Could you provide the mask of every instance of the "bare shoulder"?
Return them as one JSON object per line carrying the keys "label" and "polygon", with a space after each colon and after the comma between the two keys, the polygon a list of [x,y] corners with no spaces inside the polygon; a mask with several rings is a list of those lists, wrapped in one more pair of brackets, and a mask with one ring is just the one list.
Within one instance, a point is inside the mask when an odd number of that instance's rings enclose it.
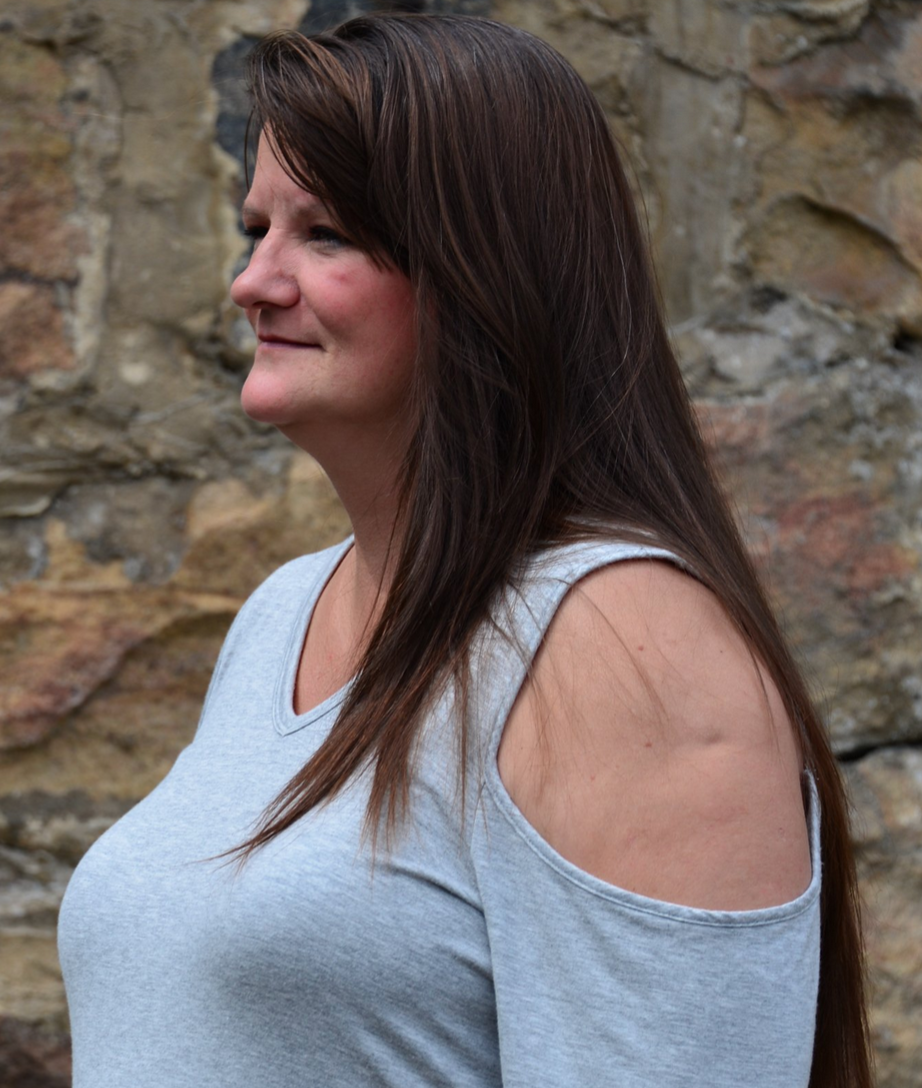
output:
{"label": "bare shoulder", "polygon": [[561,604],[507,722],[498,754],[499,775],[526,820],[566,859],[606,881],[647,896],[709,909],[742,910],[780,904],[798,896],[809,883],[811,868],[800,782],[801,758],[796,738],[775,685],[756,661],[714,594],[669,562],[633,559],[600,569],[573,586]]}

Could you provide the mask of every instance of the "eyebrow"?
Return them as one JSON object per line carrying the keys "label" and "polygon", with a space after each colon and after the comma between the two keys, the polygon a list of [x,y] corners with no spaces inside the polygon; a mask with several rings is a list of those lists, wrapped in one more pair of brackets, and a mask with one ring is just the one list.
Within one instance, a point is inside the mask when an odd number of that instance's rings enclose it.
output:
{"label": "eyebrow", "polygon": [[[307,214],[318,208],[327,214],[332,215],[326,203],[314,194],[305,191],[305,198],[299,199],[294,209],[297,214]],[[240,210],[240,214],[243,219],[257,219],[264,218],[267,212],[252,203],[244,202]]]}

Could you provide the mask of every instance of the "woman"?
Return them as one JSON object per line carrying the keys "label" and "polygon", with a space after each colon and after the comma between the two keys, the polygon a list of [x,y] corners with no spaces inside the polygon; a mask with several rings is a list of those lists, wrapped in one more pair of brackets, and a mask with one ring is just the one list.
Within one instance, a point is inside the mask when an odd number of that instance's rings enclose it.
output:
{"label": "woman", "polygon": [[709,469],[668,340],[633,203],[601,110],[572,69],[539,39],[496,23],[459,17],[362,17],[313,40],[289,32],[265,40],[250,61],[259,153],[243,215],[255,252],[231,291],[259,339],[241,400],[250,417],[273,424],[325,466],[354,524],[349,542],[282,567],[245,604],[224,645],[196,736],[165,781],[93,847],[73,879],[62,910],[61,953],[72,1011],[76,1087],[94,1085],[580,1085],[869,1085],[855,882],[841,784],[826,739]]}

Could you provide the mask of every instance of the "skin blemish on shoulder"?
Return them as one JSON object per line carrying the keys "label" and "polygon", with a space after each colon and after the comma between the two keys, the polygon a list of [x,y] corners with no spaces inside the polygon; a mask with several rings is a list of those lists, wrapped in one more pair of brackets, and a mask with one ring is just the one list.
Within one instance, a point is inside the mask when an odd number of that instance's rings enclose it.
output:
{"label": "skin blemish on shoulder", "polygon": [[636,649],[640,652],[644,651],[645,648],[643,644],[639,644]]}

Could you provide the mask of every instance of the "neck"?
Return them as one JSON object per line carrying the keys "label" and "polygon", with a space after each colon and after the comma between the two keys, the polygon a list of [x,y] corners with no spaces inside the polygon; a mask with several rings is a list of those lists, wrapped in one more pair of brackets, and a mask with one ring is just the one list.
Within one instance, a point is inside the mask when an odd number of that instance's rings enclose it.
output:
{"label": "neck", "polygon": [[352,523],[354,544],[336,572],[337,585],[331,589],[338,601],[341,629],[346,635],[356,665],[385,605],[393,576],[399,544],[396,532],[396,503],[392,491],[375,495],[373,501],[361,501],[360,495],[334,479],[334,484]]}
{"label": "neck", "polygon": [[370,505],[350,502],[334,479],[334,484],[352,523],[354,542],[346,572],[348,576],[346,583],[358,618],[360,614],[371,620],[375,619],[386,599],[393,576],[399,544],[396,528],[396,500],[392,492],[384,496],[378,494]]}
{"label": "neck", "polygon": [[402,447],[389,449],[387,441],[369,443],[367,434],[348,439],[341,435],[327,448],[317,441],[316,431],[310,443],[299,441],[293,434],[288,436],[318,460],[326,472],[352,524],[354,544],[331,581],[341,618],[351,629],[360,643],[373,626],[387,598],[399,549],[399,531],[397,527],[399,466],[402,460]]}

